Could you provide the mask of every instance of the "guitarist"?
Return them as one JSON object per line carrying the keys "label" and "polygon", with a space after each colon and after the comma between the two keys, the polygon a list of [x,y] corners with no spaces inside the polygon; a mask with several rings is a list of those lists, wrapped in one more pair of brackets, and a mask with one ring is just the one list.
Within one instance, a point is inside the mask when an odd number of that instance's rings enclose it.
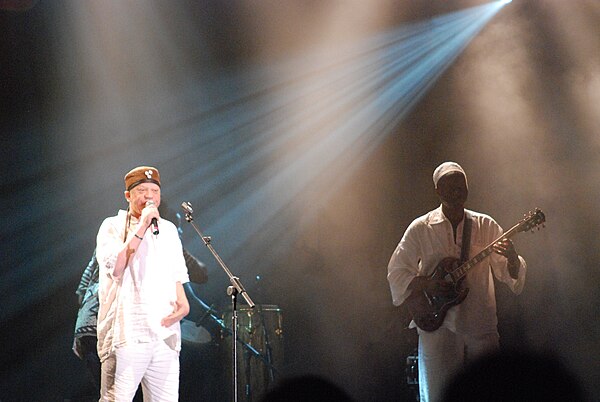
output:
{"label": "guitarist", "polygon": [[[465,209],[464,205],[468,196],[467,178],[463,168],[455,162],[444,162],[434,170],[433,180],[436,193],[442,203],[439,207],[414,220],[408,227],[391,258],[388,267],[388,277],[394,306],[399,306],[414,292],[426,291],[430,296],[445,296],[454,288],[448,280],[429,278],[440,261],[449,256],[464,261],[478,253],[503,234],[503,229],[488,215]],[[438,402],[447,381],[468,362],[479,356],[499,349],[494,281],[492,275],[509,286],[514,293],[518,294],[523,290],[526,268],[525,260],[518,255],[512,242],[507,238],[493,245],[493,252],[467,273],[462,282],[463,287],[470,288],[466,298],[459,304],[449,308],[441,326],[433,331],[426,331],[417,327],[419,338],[418,352],[419,358],[419,387],[421,402]],[[465,229],[466,220],[470,220],[469,228]],[[409,326],[413,329],[416,325],[413,320]],[[463,229],[467,234],[470,230],[470,236],[463,236]]]}

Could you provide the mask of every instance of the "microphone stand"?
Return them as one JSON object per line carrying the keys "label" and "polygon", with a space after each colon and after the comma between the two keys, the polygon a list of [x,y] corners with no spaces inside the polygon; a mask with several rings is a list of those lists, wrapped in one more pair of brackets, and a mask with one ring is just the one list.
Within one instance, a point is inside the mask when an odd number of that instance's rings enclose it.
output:
{"label": "microphone stand", "polygon": [[180,205],[185,212],[185,218],[193,227],[229,278],[231,284],[227,289],[227,294],[231,296],[232,308],[232,350],[231,355],[232,359],[233,397],[234,402],[238,402],[237,349],[237,329],[238,325],[237,308],[237,296],[241,295],[244,299],[250,308],[254,308],[255,304],[247,293],[239,278],[233,275],[212,245],[210,236],[204,236],[197,226],[194,224],[192,215],[193,210],[190,202],[184,202]]}

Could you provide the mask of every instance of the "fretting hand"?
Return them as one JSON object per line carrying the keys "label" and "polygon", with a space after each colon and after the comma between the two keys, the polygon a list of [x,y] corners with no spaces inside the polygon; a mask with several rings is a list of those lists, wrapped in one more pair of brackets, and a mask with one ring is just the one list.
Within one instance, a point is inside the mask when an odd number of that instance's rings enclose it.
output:
{"label": "fretting hand", "polygon": [[508,262],[508,267],[511,277],[515,278],[518,276],[518,272],[520,265],[520,261],[517,253],[514,246],[513,242],[509,239],[505,238],[495,243],[492,247],[494,252],[503,256],[507,258]]}

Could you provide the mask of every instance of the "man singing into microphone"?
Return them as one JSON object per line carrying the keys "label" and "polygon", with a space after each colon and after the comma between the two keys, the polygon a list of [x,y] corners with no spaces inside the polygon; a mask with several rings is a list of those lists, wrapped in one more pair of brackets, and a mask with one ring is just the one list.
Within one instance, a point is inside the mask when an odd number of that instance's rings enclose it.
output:
{"label": "man singing into microphone", "polygon": [[117,215],[105,219],[98,232],[96,253],[100,272],[99,279],[98,352],[102,365],[100,401],[131,401],[141,381],[144,400],[161,401],[178,401],[179,386],[179,353],[181,346],[180,320],[188,314],[190,308],[182,285],[189,281],[188,274],[177,229],[171,222],[160,218],[158,210],[161,198],[161,185],[159,171],[155,167],[141,166],[133,169],[125,175],[125,197],[129,205],[127,211],[120,210]]}

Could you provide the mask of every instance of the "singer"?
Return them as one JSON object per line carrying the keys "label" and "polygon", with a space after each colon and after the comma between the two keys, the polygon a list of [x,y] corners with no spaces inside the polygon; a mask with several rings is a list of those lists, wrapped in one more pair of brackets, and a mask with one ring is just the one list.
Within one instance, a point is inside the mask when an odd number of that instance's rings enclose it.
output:
{"label": "singer", "polygon": [[189,280],[181,243],[176,226],[159,215],[158,209],[161,199],[161,183],[159,171],[155,167],[141,166],[133,169],[125,175],[125,198],[129,204],[127,210],[120,210],[117,215],[105,219],[98,232],[96,253],[99,266],[99,307],[97,327],[99,357],[102,364],[100,401],[131,401],[141,382],[144,400],[179,401],[179,353],[181,349],[180,320],[188,314],[190,308],[182,285]]}

